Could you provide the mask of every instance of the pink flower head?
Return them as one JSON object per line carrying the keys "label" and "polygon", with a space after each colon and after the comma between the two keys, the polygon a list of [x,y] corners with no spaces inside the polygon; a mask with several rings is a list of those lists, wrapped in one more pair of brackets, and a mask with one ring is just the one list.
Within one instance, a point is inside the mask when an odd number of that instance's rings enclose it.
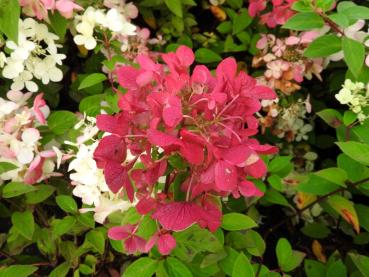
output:
{"label": "pink flower head", "polygon": [[[194,55],[191,49],[181,45],[176,52],[161,55],[166,65],[155,62],[148,56],[141,55],[136,59],[141,67],[123,66],[116,70],[118,81],[127,91],[119,100],[120,113],[113,115],[102,115],[97,118],[98,129],[110,133],[101,140],[94,154],[98,167],[103,169],[106,181],[110,189],[115,193],[123,188],[131,201],[138,199],[137,210],[141,215],[149,215],[159,223],[159,230],[146,246],[146,251],[156,244],[161,253],[168,254],[175,247],[175,242],[169,233],[184,230],[195,224],[214,232],[221,225],[221,207],[211,197],[220,197],[229,195],[250,197],[261,196],[262,192],[246,177],[260,178],[266,175],[266,167],[260,155],[277,153],[277,147],[262,144],[250,137],[258,133],[258,120],[255,115],[261,108],[260,100],[276,98],[275,91],[267,87],[257,84],[256,80],[242,71],[238,73],[236,61],[232,58],[225,59],[217,67],[213,76],[204,65],[197,65],[191,75],[190,67],[194,61]],[[130,251],[137,250],[141,240],[133,236],[128,242]],[[178,189],[184,191],[184,197],[174,200],[173,191]],[[185,168],[189,172],[188,176],[179,178],[178,173]],[[128,150],[134,155],[133,161],[126,161],[126,154]],[[165,182],[164,189],[155,194],[158,184]],[[133,166],[139,158],[140,166]],[[182,170],[172,170],[178,165]],[[128,239],[130,235],[125,235],[123,239]]]}

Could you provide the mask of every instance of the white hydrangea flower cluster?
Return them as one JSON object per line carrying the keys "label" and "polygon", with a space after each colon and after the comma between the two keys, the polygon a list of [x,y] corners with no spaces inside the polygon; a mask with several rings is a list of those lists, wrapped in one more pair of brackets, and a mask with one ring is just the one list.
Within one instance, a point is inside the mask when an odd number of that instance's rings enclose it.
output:
{"label": "white hydrangea flower cluster", "polygon": [[301,98],[295,103],[294,103],[288,107],[283,109],[279,112],[279,116],[275,130],[277,130],[277,136],[281,138],[285,137],[288,132],[287,137],[292,137],[296,141],[308,140],[308,133],[313,130],[313,126],[305,121],[307,112],[306,102],[303,102]]}
{"label": "white hydrangea flower cluster", "polygon": [[0,174],[0,185],[5,181],[10,181],[23,182],[29,184],[33,184],[52,176],[57,176],[58,174],[54,172],[56,165],[60,165],[62,158],[62,154],[60,150],[52,144],[42,147],[40,143],[41,135],[37,128],[40,124],[39,117],[43,121],[48,115],[50,111],[40,95],[36,97],[38,104],[30,108],[26,106],[26,101],[31,97],[32,93],[24,93],[17,91],[11,91],[7,93],[8,100],[0,97],[0,163],[12,164],[15,168]]}
{"label": "white hydrangea flower cluster", "polygon": [[349,106],[351,111],[352,111],[356,114],[359,121],[362,122],[369,117],[369,109],[368,111],[369,103],[369,84],[365,88],[365,84],[361,82],[353,82],[349,79],[347,79],[338,94],[335,95],[336,98],[341,104]]}
{"label": "white hydrangea flower cluster", "polygon": [[6,48],[9,49],[10,55],[6,56],[4,52],[0,52],[0,69],[3,68],[2,74],[5,78],[14,80],[11,86],[12,90],[20,91],[25,88],[30,92],[34,92],[38,91],[38,85],[32,80],[35,78],[39,80],[44,84],[48,84],[50,81],[57,82],[61,81],[63,77],[63,73],[56,65],[62,65],[62,61],[67,57],[63,54],[58,53],[58,48],[63,47],[56,43],[58,36],[50,32],[45,24],[39,23],[30,17],[19,21],[18,43],[11,40],[6,40]]}
{"label": "white hydrangea flower cluster", "polygon": [[72,181],[72,185],[74,185],[73,194],[82,199],[83,204],[94,206],[90,208],[83,208],[79,211],[83,212],[94,211],[94,218],[96,222],[103,224],[107,216],[116,211],[125,211],[134,205],[128,201],[121,198],[119,194],[115,194],[110,191],[105,181],[103,170],[98,168],[94,159],[93,158],[93,154],[100,141],[91,142],[99,131],[97,127],[95,118],[90,117],[86,117],[76,125],[75,129],[81,130],[83,134],[77,139],[77,143],[65,142],[68,144],[77,146],[78,150],[75,154],[74,159],[70,162],[68,170],[74,172],[70,174],[70,178]]}
{"label": "white hydrangea flower cluster", "polygon": [[96,9],[93,7],[88,7],[82,15],[75,15],[75,26],[77,33],[74,37],[74,42],[80,46],[84,46],[87,50],[91,50],[95,48],[97,44],[96,38],[94,36],[94,32],[96,28],[108,30],[112,33],[113,36],[131,36],[136,35],[136,26],[130,23],[123,13],[116,8],[112,8],[107,11],[103,9]]}

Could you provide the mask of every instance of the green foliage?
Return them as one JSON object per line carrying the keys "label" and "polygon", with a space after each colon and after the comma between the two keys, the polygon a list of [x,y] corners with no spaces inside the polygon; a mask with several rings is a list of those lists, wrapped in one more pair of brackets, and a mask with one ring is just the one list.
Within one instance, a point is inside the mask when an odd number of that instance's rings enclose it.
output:
{"label": "green foliage", "polygon": [[290,18],[284,25],[283,27],[287,29],[289,29],[301,31],[308,30],[316,28],[320,28],[324,26],[324,21],[320,16],[313,12],[302,12],[304,13],[299,13]]}
{"label": "green foliage", "polygon": [[18,23],[20,16],[20,6],[18,1],[6,0],[1,0],[0,3],[0,32],[7,36],[9,39],[17,43],[18,41]]}

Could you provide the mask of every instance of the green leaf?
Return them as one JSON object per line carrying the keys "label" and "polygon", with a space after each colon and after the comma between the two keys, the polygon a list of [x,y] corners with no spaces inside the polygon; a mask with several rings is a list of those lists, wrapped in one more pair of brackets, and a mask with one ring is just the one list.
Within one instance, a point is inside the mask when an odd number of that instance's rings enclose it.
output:
{"label": "green leaf", "polygon": [[364,277],[368,277],[369,275],[369,257],[366,256],[353,253],[349,253],[348,255],[351,259],[352,261],[363,276]]}
{"label": "green leaf", "polygon": [[341,260],[337,260],[329,265],[327,269],[326,277],[347,277],[347,271],[346,267]]}
{"label": "green leaf", "polygon": [[65,195],[60,195],[56,197],[56,202],[60,208],[64,211],[68,213],[76,213],[78,209],[77,203],[75,201],[71,196]]}
{"label": "green leaf", "polygon": [[271,204],[275,204],[288,207],[292,207],[291,206],[287,200],[284,195],[273,189],[268,189],[262,198],[262,202],[269,205]]}
{"label": "green leaf", "polygon": [[357,213],[359,220],[360,226],[364,228],[365,230],[369,232],[369,207],[361,204],[356,204],[354,207]]}
{"label": "green leaf", "polygon": [[304,13],[299,13],[291,17],[283,26],[283,28],[301,31],[314,29],[315,28],[320,28],[324,26],[324,21],[320,16],[313,12],[302,12]]}
{"label": "green leaf", "polygon": [[253,219],[246,215],[238,213],[228,213],[223,216],[222,221],[221,227],[226,230],[230,231],[234,231],[250,229],[256,227],[257,227],[257,225],[254,221]]}
{"label": "green leaf", "polygon": [[18,168],[17,166],[11,163],[7,162],[0,162],[0,174],[3,174],[4,173],[15,169]]}
{"label": "green leaf", "polygon": [[287,239],[281,237],[278,241],[276,248],[276,252],[278,263],[283,272],[288,272],[293,270],[299,266],[303,260],[305,256],[305,254],[301,252],[292,250],[291,246]]}
{"label": "green leaf", "polygon": [[232,31],[232,27],[233,25],[231,21],[225,21],[221,23],[216,27],[217,31],[223,34],[226,34],[231,32]]}
{"label": "green leaf", "polygon": [[149,277],[153,276],[158,266],[158,261],[152,259],[147,257],[143,257],[136,260],[131,264],[127,267],[126,271],[124,272],[122,276],[125,277],[136,277],[140,276],[145,277]]}
{"label": "green leaf", "polygon": [[344,59],[349,68],[353,75],[357,78],[359,75],[363,66],[365,57],[365,48],[363,44],[355,40],[346,37],[342,37],[342,47],[344,54]]}
{"label": "green leaf", "polygon": [[94,230],[89,231],[86,236],[86,241],[88,241],[91,245],[98,253],[102,254],[104,253],[105,245],[105,239],[102,233],[98,231]]}
{"label": "green leaf", "polygon": [[181,261],[173,257],[168,257],[166,260],[167,267],[169,276],[174,277],[191,277],[193,276],[191,272],[187,267],[186,265],[181,262]]}
{"label": "green leaf", "polygon": [[61,236],[69,232],[74,226],[76,222],[76,218],[73,216],[67,216],[62,219],[61,220],[57,219],[54,221],[53,228],[53,234],[55,234],[57,236]]}
{"label": "green leaf", "polygon": [[196,225],[195,225],[181,232],[173,233],[176,241],[176,247],[173,251],[173,255],[174,255],[182,260],[187,262],[191,262],[196,255],[201,252],[209,252],[213,253],[221,251],[223,247],[221,243],[214,234],[207,230],[203,229]]}
{"label": "green leaf", "polygon": [[242,7],[243,3],[243,0],[228,0],[226,1],[228,5],[234,9],[238,9]]}
{"label": "green leaf", "polygon": [[304,267],[307,277],[326,277],[326,270],[325,265],[317,261],[306,259],[304,263]]}
{"label": "green leaf", "polygon": [[105,98],[105,94],[96,94],[98,95],[93,95],[83,98],[79,105],[79,111],[83,113],[86,113],[86,115],[91,116],[95,116],[101,113],[101,103]]}
{"label": "green leaf", "polygon": [[277,243],[276,250],[276,252],[278,263],[281,269],[290,262],[290,259],[292,255],[292,248],[290,244],[287,239],[283,238],[280,238]]}
{"label": "green leaf", "polygon": [[334,183],[324,178],[319,177],[319,176],[314,174],[310,174],[308,180],[299,184],[296,189],[301,192],[308,193],[316,195],[323,195],[331,192],[341,187],[341,186]]}
{"label": "green leaf", "polygon": [[335,0],[316,0],[316,4],[318,8],[322,9],[323,11],[327,11],[331,9],[334,5],[335,4]]}
{"label": "green leaf", "polygon": [[200,63],[209,63],[218,62],[222,60],[222,57],[218,54],[216,53],[212,50],[204,48],[199,48],[201,49],[197,49],[195,53],[196,61]]}
{"label": "green leaf", "polygon": [[346,8],[342,13],[351,19],[357,20],[362,19],[369,19],[369,8],[364,6],[355,6],[357,5]]}
{"label": "green leaf", "polygon": [[347,111],[345,111],[343,118],[343,122],[345,126],[348,126],[352,124],[357,118],[357,114],[349,110]]}
{"label": "green leaf", "polygon": [[356,182],[368,177],[369,177],[369,169],[365,166],[356,161],[349,157],[345,154],[342,153],[338,156],[337,161],[337,165],[344,170],[345,170],[348,175],[349,180],[352,182]]}
{"label": "green leaf", "polygon": [[223,259],[227,256],[227,253],[225,251],[221,251],[221,252],[209,254],[205,256],[203,260],[201,261],[200,268],[205,268],[209,266],[215,265],[218,262]]}
{"label": "green leaf", "polygon": [[0,271],[0,277],[14,277],[12,276],[21,277],[27,277],[31,275],[38,270],[38,267],[30,265],[12,265],[10,266],[5,268],[1,268]]}
{"label": "green leaf", "polygon": [[291,161],[292,157],[290,156],[277,156],[269,163],[268,167],[268,171],[272,173],[276,173],[276,174],[280,175],[282,171],[290,171],[290,168],[292,164]]}
{"label": "green leaf", "polygon": [[345,182],[348,178],[346,171],[343,170],[343,169],[335,167],[331,167],[333,168],[328,168],[315,172],[314,174],[333,183],[334,183],[343,187],[346,187]]}
{"label": "green leaf", "polygon": [[264,254],[266,247],[266,245],[263,239],[260,234],[255,231],[251,230],[250,230],[246,232],[245,236],[247,243],[246,249],[251,255],[260,257]]}
{"label": "green leaf", "polygon": [[199,48],[201,49],[196,50],[195,54],[196,60],[197,62],[202,63],[207,63],[218,62],[223,59],[222,58],[220,55],[213,51],[209,49],[203,48]]}
{"label": "green leaf", "polygon": [[342,125],[342,116],[337,110],[331,109],[325,109],[321,111],[316,114],[321,118],[330,126],[334,128],[336,128]]}
{"label": "green leaf", "polygon": [[53,13],[49,13],[48,15],[50,22],[51,27],[59,38],[59,39],[63,39],[65,36],[67,30],[67,26],[69,22],[69,21],[58,12],[51,12]]}
{"label": "green leaf", "polygon": [[342,46],[341,45],[341,39],[336,36],[337,35],[330,34],[319,37],[309,44],[308,48],[304,51],[304,56],[311,58],[320,57],[326,57],[331,55],[341,50]]}
{"label": "green leaf", "polygon": [[183,12],[182,7],[181,0],[164,0],[164,1],[166,5],[169,9],[172,12],[177,16],[182,18],[183,16]]}
{"label": "green leaf", "polygon": [[239,253],[235,250],[233,248],[229,247],[226,246],[225,249],[228,255],[223,260],[219,262],[219,265],[221,268],[226,274],[231,276],[232,275],[235,262],[238,257]]}
{"label": "green leaf", "polygon": [[1,195],[5,198],[10,198],[14,197],[31,192],[36,190],[37,188],[31,185],[26,184],[19,182],[11,182],[7,184],[6,184],[3,189],[3,195]]}
{"label": "green leaf", "polygon": [[92,73],[94,74],[90,74],[82,80],[78,88],[78,90],[80,90],[88,88],[98,84],[106,80],[107,78],[105,74],[99,73]]}
{"label": "green leaf", "polygon": [[305,1],[297,1],[293,3],[292,8],[294,10],[300,12],[308,12],[312,11],[312,7],[311,7],[308,2],[307,4]]}
{"label": "green leaf", "polygon": [[350,26],[350,22],[348,17],[346,15],[339,13],[335,13],[328,16],[329,18],[330,19],[341,27],[344,28],[346,28]]}
{"label": "green leaf", "polygon": [[14,212],[11,219],[13,225],[16,230],[24,237],[29,240],[32,240],[33,235],[35,228],[35,224],[33,215],[30,211],[26,211],[24,212]]}
{"label": "green leaf", "polygon": [[250,25],[253,19],[248,13],[249,12],[245,9],[243,9],[241,13],[237,15],[233,18],[233,24],[232,33],[233,35],[237,34],[242,31]]}
{"label": "green leaf", "polygon": [[55,187],[48,185],[38,185],[40,186],[35,186],[33,187],[37,190],[27,193],[26,196],[26,203],[29,204],[36,204],[42,202],[51,196],[55,190]]}
{"label": "green leaf", "polygon": [[68,130],[72,129],[77,122],[77,116],[73,113],[69,111],[55,111],[51,113],[51,114],[48,118],[48,126],[51,131],[55,134],[57,135],[61,135],[65,134]]}
{"label": "green leaf", "polygon": [[305,235],[315,239],[322,239],[327,237],[330,233],[330,229],[325,225],[321,223],[318,223],[314,222],[304,226],[301,230],[301,232]]}
{"label": "green leaf", "polygon": [[255,274],[252,267],[250,262],[246,256],[241,252],[238,256],[235,262],[232,273],[232,277],[236,277],[243,276],[251,277],[255,276]]}
{"label": "green leaf", "polygon": [[338,142],[336,143],[343,152],[352,159],[364,165],[369,166],[369,145],[367,144],[351,141],[347,141],[349,142]]}
{"label": "green leaf", "polygon": [[18,43],[18,24],[20,16],[21,9],[20,8],[19,1],[9,0],[0,0],[0,31],[7,36],[7,38],[15,42],[16,43]]}
{"label": "green leaf", "polygon": [[330,206],[345,219],[348,223],[352,225],[356,232],[359,233],[360,229],[359,224],[359,220],[355,209],[352,202],[345,198],[339,195],[333,195],[328,198],[327,201]]}

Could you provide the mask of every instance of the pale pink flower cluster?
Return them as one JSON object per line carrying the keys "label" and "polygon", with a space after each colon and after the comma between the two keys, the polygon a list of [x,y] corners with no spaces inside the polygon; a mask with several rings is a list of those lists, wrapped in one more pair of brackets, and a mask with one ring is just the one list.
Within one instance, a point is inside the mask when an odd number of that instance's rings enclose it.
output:
{"label": "pale pink flower cluster", "polygon": [[265,66],[266,68],[264,75],[264,82],[273,89],[281,91],[284,94],[289,95],[300,89],[300,84],[304,78],[311,79],[314,74],[320,81],[321,79],[320,73],[323,69],[323,59],[319,58],[315,59],[310,59],[303,56],[303,53],[306,48],[316,37],[320,35],[318,32],[311,31],[307,32],[304,32],[297,35],[292,35],[286,38],[277,38],[272,34],[263,34],[256,46],[261,52],[253,58],[253,67],[258,67]]}
{"label": "pale pink flower cluster", "polygon": [[33,103],[33,107],[28,107],[27,102],[33,94],[28,92],[24,94],[18,91],[11,91],[6,94],[8,99],[0,98],[0,162],[14,165],[15,169],[3,172],[0,176],[0,184],[6,181],[10,181],[23,182],[30,185],[59,174],[54,172],[56,166],[58,167],[62,160],[62,153],[56,146],[51,144],[47,147],[41,145],[40,141],[42,137],[37,127],[45,124],[50,111],[44,99],[42,93],[36,96]]}
{"label": "pale pink flower cluster", "polygon": [[83,8],[75,3],[74,0],[19,0],[20,5],[23,9],[23,13],[28,16],[35,17],[40,20],[48,19],[48,12],[50,11],[52,12],[57,11],[64,17],[68,19],[73,17],[73,13],[76,9],[76,11],[83,10]]}

